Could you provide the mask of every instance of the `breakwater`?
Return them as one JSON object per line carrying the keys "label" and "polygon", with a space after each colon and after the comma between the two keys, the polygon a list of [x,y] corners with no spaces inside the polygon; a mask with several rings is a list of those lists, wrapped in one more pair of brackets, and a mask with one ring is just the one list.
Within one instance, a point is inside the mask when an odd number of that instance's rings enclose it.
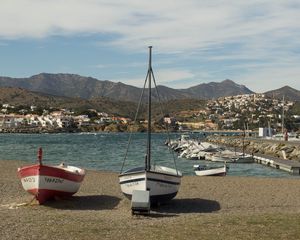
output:
{"label": "breakwater", "polygon": [[229,147],[235,148],[240,150],[243,149],[248,153],[255,154],[262,154],[283,159],[294,160],[300,162],[300,142],[295,142],[283,141],[273,140],[254,138],[245,138],[238,136],[224,136],[213,135],[209,136],[205,139],[209,142]]}

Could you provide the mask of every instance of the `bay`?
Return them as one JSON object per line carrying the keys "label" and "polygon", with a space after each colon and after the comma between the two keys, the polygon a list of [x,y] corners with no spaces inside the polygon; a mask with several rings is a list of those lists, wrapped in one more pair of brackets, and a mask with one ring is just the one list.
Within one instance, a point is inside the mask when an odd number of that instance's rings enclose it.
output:
{"label": "bay", "polygon": [[[43,147],[43,162],[46,164],[59,164],[64,161],[67,164],[95,170],[103,170],[116,172],[120,172],[128,143],[129,133],[63,133],[59,134],[0,134],[0,160],[22,160],[31,164],[35,162],[37,158],[37,151],[39,147]],[[177,167],[185,175],[195,175],[193,169],[193,164],[213,164],[209,162],[189,160],[177,158],[177,155],[164,144],[166,140],[166,134],[156,133],[152,135],[152,159],[157,164],[161,164],[165,166],[174,167],[174,158],[176,161]],[[228,164],[229,168],[228,175],[235,176],[277,177],[288,178],[298,176],[293,176],[286,172],[257,164]],[[146,133],[133,133],[131,142],[125,164],[124,169],[144,165],[146,150]],[[179,138],[179,134],[170,133],[170,139]]]}

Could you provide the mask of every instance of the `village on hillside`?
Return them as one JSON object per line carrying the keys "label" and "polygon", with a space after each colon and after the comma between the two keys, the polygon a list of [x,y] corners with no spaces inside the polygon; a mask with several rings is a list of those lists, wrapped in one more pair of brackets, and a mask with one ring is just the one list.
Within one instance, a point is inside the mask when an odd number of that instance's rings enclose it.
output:
{"label": "village on hillside", "polygon": [[[267,127],[272,128],[274,132],[281,131],[284,122],[284,127],[289,131],[298,131],[300,123],[300,115],[294,114],[290,111],[295,103],[291,101],[268,98],[263,94],[247,94],[242,95],[223,97],[213,100],[208,100],[205,108],[178,112],[171,116],[171,114],[164,115],[157,124],[168,124],[173,131],[188,130],[207,130],[258,130],[258,128]],[[72,110],[66,109],[45,109],[35,106],[21,107],[12,105],[8,103],[3,103],[0,112],[0,132],[62,132],[95,131],[125,131],[129,129],[126,126],[132,125],[133,120],[129,118],[120,116],[110,116],[108,113],[96,111],[95,109],[87,109],[84,114],[75,114]],[[147,120],[140,120],[138,124],[145,124]]]}

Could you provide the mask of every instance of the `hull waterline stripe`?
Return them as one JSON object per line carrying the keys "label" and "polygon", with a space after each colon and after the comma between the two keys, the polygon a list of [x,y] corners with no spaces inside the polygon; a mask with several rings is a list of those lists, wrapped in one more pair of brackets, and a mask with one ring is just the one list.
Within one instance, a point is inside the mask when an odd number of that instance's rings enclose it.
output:
{"label": "hull waterline stripe", "polygon": [[138,182],[143,181],[146,179],[144,178],[135,178],[137,179],[133,179],[122,181],[120,181],[120,184],[124,184],[134,182]]}
{"label": "hull waterline stripe", "polygon": [[162,175],[174,177],[182,177],[182,175],[180,174],[170,174],[162,172],[151,171],[150,169],[150,171],[146,171],[143,169],[142,171],[130,172],[125,172],[121,174],[119,174],[119,177],[131,175],[145,173],[145,172],[157,174]]}
{"label": "hull waterline stripe", "polygon": [[168,183],[166,184],[180,185],[180,183],[178,182],[176,182],[164,180],[152,178],[147,178],[148,180],[157,182]]}
{"label": "hull waterline stripe", "polygon": [[[169,181],[158,179],[151,178],[147,178],[147,180],[153,181],[156,182],[160,182],[170,184],[176,185],[180,185],[180,183],[179,182],[175,182]],[[138,178],[129,180],[123,181],[121,181],[120,184],[124,184],[134,182],[144,181],[146,179],[144,178]]]}

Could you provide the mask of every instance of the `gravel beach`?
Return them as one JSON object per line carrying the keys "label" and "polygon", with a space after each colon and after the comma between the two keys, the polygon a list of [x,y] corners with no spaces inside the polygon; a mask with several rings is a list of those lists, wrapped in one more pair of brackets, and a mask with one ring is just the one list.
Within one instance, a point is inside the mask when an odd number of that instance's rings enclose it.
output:
{"label": "gravel beach", "polygon": [[232,177],[207,177],[183,176],[179,193],[174,200],[153,210],[149,216],[131,216],[130,201],[123,197],[118,182],[118,174],[115,173],[89,170],[83,183],[78,193],[69,199],[48,201],[45,205],[28,204],[33,197],[23,190],[17,175],[17,168],[26,164],[21,161],[10,161],[0,160],[1,171],[0,180],[0,239],[115,239],[214,239],[222,237],[222,239],[300,239],[300,178],[290,179],[274,178]]}

